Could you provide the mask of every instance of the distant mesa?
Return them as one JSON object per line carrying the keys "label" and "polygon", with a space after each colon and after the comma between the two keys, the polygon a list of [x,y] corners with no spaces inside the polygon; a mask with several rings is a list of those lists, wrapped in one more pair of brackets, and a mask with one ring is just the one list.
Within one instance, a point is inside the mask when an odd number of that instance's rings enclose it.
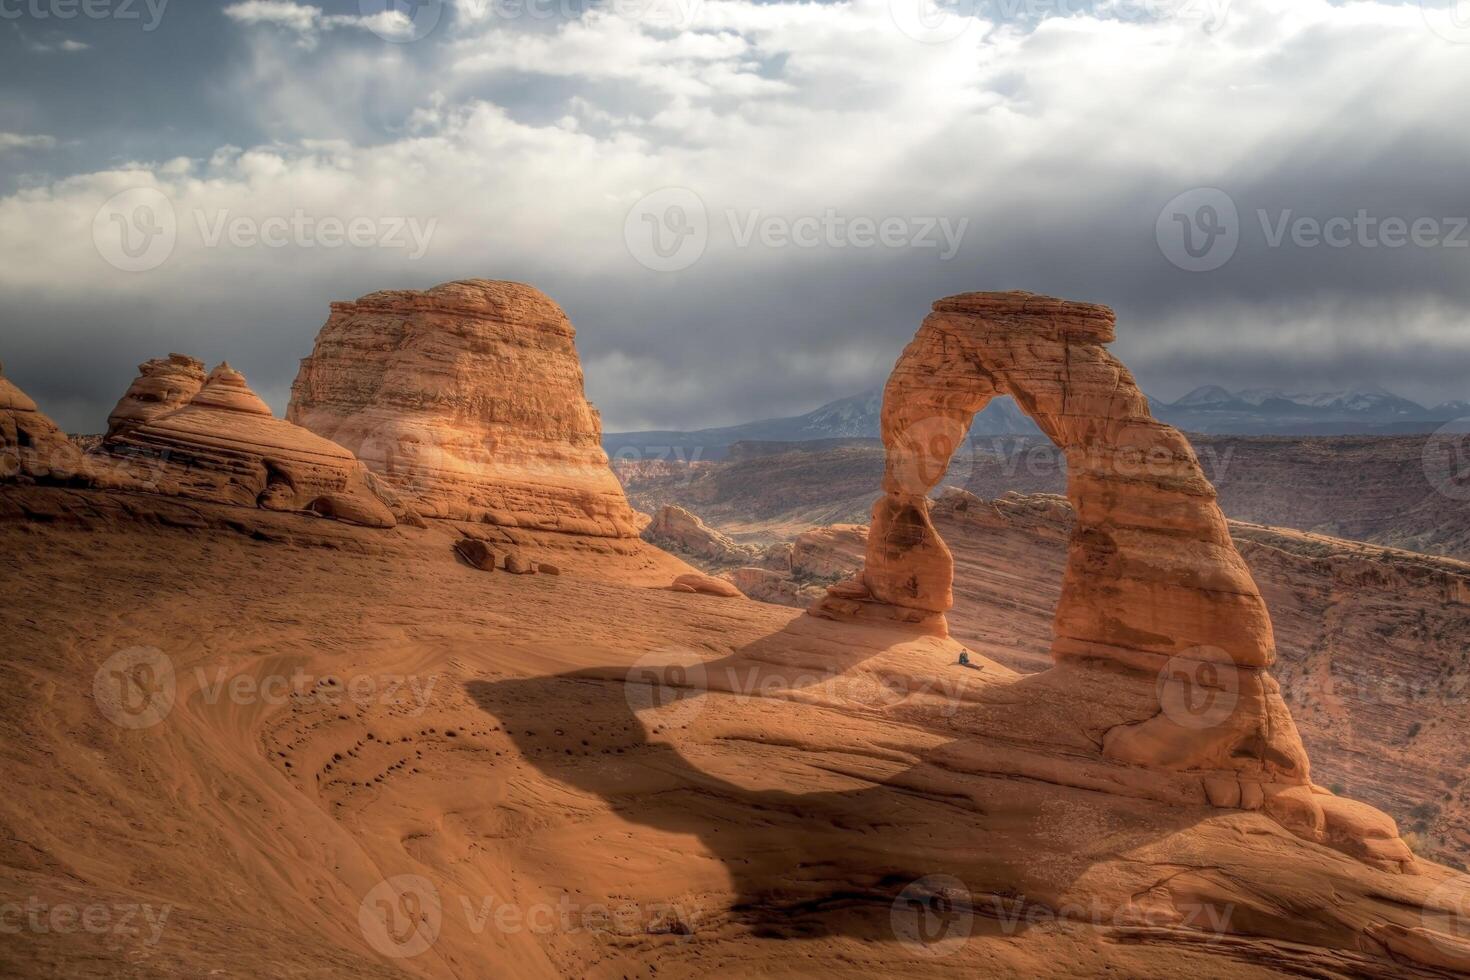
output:
{"label": "distant mesa", "polygon": [[[1081,687],[1098,708],[1130,698],[1140,705],[1107,726],[1097,750],[1114,763],[1197,775],[1192,793],[1218,807],[1266,810],[1295,832],[1388,870],[1408,869],[1413,858],[1388,817],[1311,786],[1308,757],[1276,682],[1267,671],[1275,659],[1274,635],[1265,604],[1190,445],[1178,431],[1155,419],[1129,371],[1104,348],[1114,339],[1114,314],[1105,307],[1013,292],[964,294],[939,300],[899,359],[885,388],[881,421],[887,462],[859,576],[834,586],[810,612],[829,619],[898,625],[943,635],[953,598],[954,558],[931,522],[929,493],[940,483],[975,414],[997,396],[1010,395],[1068,457],[1068,496],[1077,517],[1056,613],[1052,649],[1057,682]],[[1201,692],[1217,711],[1194,714]]]}
{"label": "distant mesa", "polygon": [[7,378],[0,365],[0,482],[17,480],[47,482],[70,482],[84,477],[85,467],[81,452],[56,425],[51,419],[39,411],[35,402]]}
{"label": "distant mesa", "polygon": [[207,379],[204,364],[197,359],[172,352],[167,358],[152,359],[138,366],[139,374],[108,417],[107,439],[115,439],[129,430],[187,405],[200,391]]}
{"label": "distant mesa", "polygon": [[468,280],[442,284],[426,291],[383,291],[346,303],[336,303],[295,381],[286,418],[352,451],[425,516],[603,537],[634,538],[640,529],[601,446],[601,419],[586,399],[572,325],[556,302],[530,286],[512,282]]}
{"label": "distant mesa", "polygon": [[150,395],[188,386],[195,360],[169,358],[169,368],[150,361],[120,404],[129,413],[104,441],[100,457],[111,465],[99,468],[99,479],[119,489],[136,489],[219,503],[281,511],[308,512],[366,526],[391,527],[397,522],[392,510],[372,486],[370,477],[351,452],[292,423],[276,418],[239,372],[224,362],[214,369],[187,404],[141,421],[139,409],[153,402],[134,395],[141,389]]}

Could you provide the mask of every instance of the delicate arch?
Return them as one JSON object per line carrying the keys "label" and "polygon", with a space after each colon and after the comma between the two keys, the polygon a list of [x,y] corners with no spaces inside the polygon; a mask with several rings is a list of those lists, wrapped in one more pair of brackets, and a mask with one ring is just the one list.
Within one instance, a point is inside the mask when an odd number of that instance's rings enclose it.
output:
{"label": "delicate arch", "polygon": [[858,579],[836,586],[812,611],[831,618],[904,623],[946,633],[944,614],[952,604],[953,559],[930,520],[928,494],[937,486],[976,414],[996,395],[1009,395],[1066,455],[1069,495],[1077,518],[1054,625],[1053,658],[1111,664],[1163,677],[1179,663],[1222,673],[1236,704],[1229,717],[1205,731],[1183,729],[1166,714],[1108,731],[1104,752],[1118,760],[1177,768],[1249,770],[1262,779],[1299,784],[1308,781],[1308,761],[1278,689],[1265,670],[1274,661],[1274,640],[1268,611],[1189,443],[1177,430],[1151,417],[1147,399],[1126,368],[1103,347],[1114,339],[1114,315],[1107,307],[1013,292],[963,294],[939,301],[895,366],[884,392],[882,434],[887,453],[882,496],[874,506],[863,572]]}

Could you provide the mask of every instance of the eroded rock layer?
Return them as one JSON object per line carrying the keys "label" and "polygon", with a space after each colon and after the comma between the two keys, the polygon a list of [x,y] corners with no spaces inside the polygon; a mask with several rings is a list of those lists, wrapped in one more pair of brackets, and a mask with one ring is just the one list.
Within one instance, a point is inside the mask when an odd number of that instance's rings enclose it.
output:
{"label": "eroded rock layer", "polygon": [[350,303],[336,303],[294,384],[287,418],[346,447],[429,516],[597,536],[636,537],[639,528],[602,449],[600,416],[585,398],[574,329],[558,305],[531,286],[506,282],[470,280],[443,284],[427,291],[380,291]]}
{"label": "eroded rock layer", "polygon": [[172,352],[167,358],[156,358],[139,365],[139,374],[108,417],[107,439],[113,439],[128,430],[185,406],[199,393],[207,378],[203,363],[194,358]]}
{"label": "eroded rock layer", "polygon": [[39,411],[35,402],[4,376],[0,365],[0,482],[14,480],[71,481],[83,472],[83,463],[80,451],[55,424],[51,419]]}
{"label": "eroded rock layer", "polygon": [[1099,745],[1105,758],[1130,765],[1198,774],[1208,799],[1217,806],[1268,809],[1295,832],[1384,865],[1404,864],[1408,854],[1389,819],[1311,788],[1308,758],[1277,684],[1266,671],[1275,658],[1274,638],[1265,603],[1233,541],[1211,485],[1182,434],[1151,417],[1147,400],[1126,368],[1104,348],[1114,337],[1114,314],[1104,307],[1018,293],[970,293],[939,301],[901,357],[885,389],[881,431],[887,452],[881,498],[876,502],[861,575],[834,586],[812,612],[823,617],[900,622],[941,633],[953,598],[953,557],[931,522],[929,492],[938,485],[975,414],[997,395],[1010,395],[1068,457],[1068,496],[1076,515],[1054,626],[1052,657],[1060,665],[1110,670],[1148,692],[1146,713],[1108,728]]}
{"label": "eroded rock layer", "polygon": [[283,511],[306,511],[367,526],[393,527],[395,515],[372,488],[369,474],[350,451],[301,427],[274,417],[266,404],[250,389],[242,374],[222,363],[186,406],[136,426],[125,428],[105,444],[105,454],[128,465],[109,468],[108,472],[125,475],[118,485],[125,489],[136,489],[221,503]]}

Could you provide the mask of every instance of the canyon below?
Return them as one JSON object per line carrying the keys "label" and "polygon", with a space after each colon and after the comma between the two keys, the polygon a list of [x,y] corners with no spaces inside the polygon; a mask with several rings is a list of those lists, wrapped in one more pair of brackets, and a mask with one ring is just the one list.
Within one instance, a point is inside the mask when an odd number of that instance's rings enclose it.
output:
{"label": "canyon below", "polygon": [[[1020,293],[965,293],[935,302],[884,390],[881,442],[738,443],[718,462],[607,450],[566,315],[550,297],[522,283],[469,280],[336,302],[301,363],[285,418],[276,418],[238,370],[176,353],[142,363],[99,436],[68,438],[10,375],[0,375],[1,742],[8,788],[0,809],[0,971],[8,976],[675,977],[679,976],[1430,977],[1470,973],[1470,805],[1463,784],[1470,647],[1470,519],[1426,466],[1426,436],[1185,436],[1158,418],[1108,345],[1116,328],[1111,309]],[[1046,436],[967,437],[975,414],[1009,397]]]}

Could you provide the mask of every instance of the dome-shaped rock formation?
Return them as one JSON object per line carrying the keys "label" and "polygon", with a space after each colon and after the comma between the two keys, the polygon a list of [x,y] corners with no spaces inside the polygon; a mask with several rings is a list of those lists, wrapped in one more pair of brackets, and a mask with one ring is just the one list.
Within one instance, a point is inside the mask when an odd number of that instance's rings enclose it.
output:
{"label": "dome-shaped rock formation", "polygon": [[336,303],[294,382],[287,418],[350,449],[427,516],[606,537],[636,537],[639,528],[601,447],[601,419],[585,397],[573,326],[555,302],[530,286],[509,282],[470,280],[443,284],[426,291],[383,291],[349,303]]}
{"label": "dome-shaped rock formation", "polygon": [[199,392],[184,407],[123,430],[105,444],[105,453],[132,465],[114,469],[129,476],[120,486],[221,503],[286,511],[306,511],[367,526],[390,527],[396,523],[393,513],[372,489],[369,475],[350,451],[287,421],[275,418],[266,404],[250,388],[241,374],[224,363],[213,370]]}
{"label": "dome-shaped rock formation", "polygon": [[107,440],[113,439],[130,429],[185,406],[199,393],[207,378],[203,363],[194,358],[172,352],[167,358],[152,359],[138,366],[139,373],[108,418]]}
{"label": "dome-shaped rock formation", "polygon": [[85,471],[81,452],[54,423],[51,419],[39,411],[35,402],[4,376],[0,365],[0,482],[18,479],[49,481],[72,481]]}
{"label": "dome-shaped rock formation", "polygon": [[929,492],[940,483],[974,416],[996,396],[1009,395],[1067,455],[1070,501],[1077,517],[1054,625],[1053,660],[1087,668],[1058,675],[1072,679],[1104,669],[1114,684],[1132,685],[1152,709],[1103,733],[1101,755],[1117,763],[1198,774],[1210,802],[1224,807],[1266,808],[1294,831],[1391,867],[1411,857],[1386,817],[1363,820],[1360,806],[1311,789],[1308,759],[1276,681],[1267,673],[1276,652],[1268,611],[1190,445],[1179,432],[1151,417],[1147,398],[1105,345],[1114,339],[1114,315],[1108,308],[1021,293],[970,293],[939,300],[898,362],[885,388],[880,430],[888,455],[860,576],[834,586],[811,612],[829,618],[905,624],[942,634],[952,601],[953,559],[930,520]]}

